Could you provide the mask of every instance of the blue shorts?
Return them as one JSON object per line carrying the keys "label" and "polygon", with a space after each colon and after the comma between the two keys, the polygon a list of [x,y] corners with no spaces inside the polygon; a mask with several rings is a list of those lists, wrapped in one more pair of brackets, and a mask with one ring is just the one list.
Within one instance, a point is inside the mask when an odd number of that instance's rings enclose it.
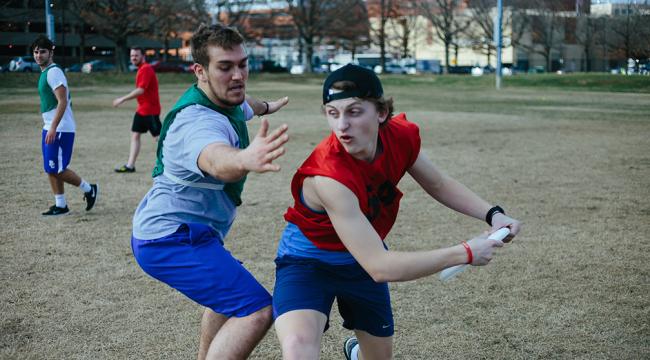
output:
{"label": "blue shorts", "polygon": [[45,139],[48,131],[43,129],[42,132],[42,150],[44,171],[49,174],[57,174],[65,171],[70,162],[73,148],[75,133],[71,132],[57,132],[54,142],[50,144],[45,144]]}
{"label": "blue shorts", "polygon": [[200,304],[228,317],[245,317],[271,304],[271,296],[257,280],[223,246],[218,237],[209,226],[195,223],[181,225],[175,233],[155,240],[140,240],[133,237],[131,241],[133,253],[140,267],[150,276],[165,283]]}
{"label": "blue shorts", "polygon": [[343,326],[350,330],[361,330],[378,337],[385,337],[392,336],[394,332],[394,324],[390,300],[390,296],[387,283],[376,283],[358,263],[343,265],[331,265],[313,259],[284,256],[276,260],[276,280],[273,298],[273,313],[275,318],[287,312],[295,310],[314,310],[325,314],[328,319],[324,332],[329,326],[329,313],[336,297],[339,312],[344,321]]}

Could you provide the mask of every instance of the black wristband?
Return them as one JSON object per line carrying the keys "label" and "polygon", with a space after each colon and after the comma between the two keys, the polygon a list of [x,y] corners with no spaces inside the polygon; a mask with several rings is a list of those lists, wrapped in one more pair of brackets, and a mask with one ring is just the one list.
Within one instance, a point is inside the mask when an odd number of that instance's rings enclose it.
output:
{"label": "black wristband", "polygon": [[488,211],[485,218],[486,222],[491,226],[492,226],[492,219],[495,213],[501,213],[505,215],[505,212],[501,207],[497,205],[488,210]]}
{"label": "black wristband", "polygon": [[258,116],[262,116],[268,114],[269,110],[269,106],[268,102],[264,101],[261,101],[265,104],[266,108],[264,112],[258,115]]}

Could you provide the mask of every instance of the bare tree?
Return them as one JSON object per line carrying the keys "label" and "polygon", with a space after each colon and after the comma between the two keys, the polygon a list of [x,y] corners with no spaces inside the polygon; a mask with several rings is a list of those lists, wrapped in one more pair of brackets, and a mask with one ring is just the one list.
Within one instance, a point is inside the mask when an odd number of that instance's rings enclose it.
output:
{"label": "bare tree", "polygon": [[23,18],[28,19],[32,13],[28,6],[29,1],[27,0],[17,1],[13,0],[0,0],[0,20],[13,19],[19,17]]}
{"label": "bare tree", "polygon": [[405,58],[414,57],[414,47],[417,40],[418,16],[417,8],[411,3],[407,2],[396,2],[394,13],[389,18],[388,25],[390,32],[394,36],[389,36],[386,40],[390,48],[395,50],[395,52],[399,53],[401,58]]}
{"label": "bare tree", "polygon": [[359,0],[332,0],[328,1],[310,0],[286,0],[289,8],[289,12],[293,19],[294,26],[296,27],[302,46],[304,46],[305,54],[303,58],[303,65],[306,73],[313,72],[313,67],[312,60],[314,53],[314,46],[318,45],[324,38],[329,37],[337,38],[341,33],[349,30],[355,28],[355,23],[358,23],[358,17],[353,15],[364,11],[360,8],[364,4]]}
{"label": "bare tree", "polygon": [[184,1],[170,0],[157,1],[157,5],[152,9],[157,19],[154,31],[155,36],[163,42],[163,61],[167,61],[168,57],[169,43],[170,39],[177,38],[180,31],[193,31],[201,22],[207,22],[209,18],[205,9],[205,4],[203,0],[188,0]]}
{"label": "bare tree", "polygon": [[592,61],[595,49],[598,45],[597,42],[600,37],[600,33],[603,29],[603,21],[597,17],[587,14],[580,14],[576,19],[576,29],[575,34],[576,42],[582,46],[583,50],[583,67],[586,72],[590,72],[592,69]]}
{"label": "bare tree", "polygon": [[458,0],[412,0],[413,4],[419,7],[421,15],[428,19],[435,31],[436,36],[443,42],[445,49],[445,64],[444,73],[448,73],[449,63],[449,56],[450,48],[454,43],[456,38],[467,29],[471,22],[471,18],[459,16],[459,12],[463,2]]}
{"label": "bare tree", "polygon": [[[613,34],[612,38],[611,48],[624,56],[625,60],[630,59],[638,59],[646,57],[650,57],[650,15],[643,11],[640,5],[628,1],[625,6],[621,8],[619,14],[612,17],[610,21],[612,25],[611,30]],[[638,62],[635,66],[638,72]]]}
{"label": "bare tree", "polygon": [[127,40],[129,36],[145,34],[152,34],[157,20],[152,10],[155,5],[155,1],[151,0],[88,0],[85,8],[81,15],[102,35],[115,43],[115,61],[119,71],[124,72],[128,70],[128,48]]}
{"label": "bare tree", "polygon": [[[487,63],[490,64],[492,55],[496,53],[496,45],[494,39],[495,22],[494,24],[495,9],[497,5],[497,0],[469,0],[468,7],[471,15],[472,23],[464,33],[472,43],[472,47],[478,50],[487,56]],[[512,16],[507,15],[503,16],[502,29],[506,30],[508,29],[512,32]],[[512,2],[506,1],[504,5],[509,6]],[[512,40],[512,33],[508,34]]]}
{"label": "bare tree", "polygon": [[[175,27],[183,27],[184,21],[194,16],[199,16],[203,8],[203,1],[193,0],[164,1],[148,0],[85,0],[80,14],[88,24],[92,25],[98,33],[111,40],[115,43],[115,60],[118,70],[123,72],[128,70],[128,46],[127,41],[130,36],[141,35],[154,37],[162,32],[168,36],[175,31]],[[177,16],[173,22],[170,20]]]}
{"label": "bare tree", "polygon": [[[566,1],[560,0],[541,0],[529,2],[522,1],[517,4],[520,6],[517,16],[521,18],[517,28],[518,36],[513,36],[513,43],[529,52],[536,53],[544,57],[546,65],[546,71],[552,70],[552,62],[554,53],[561,50],[565,25],[565,17],[562,12],[567,11],[566,5]],[[520,35],[526,31],[530,35],[530,39],[525,39]]]}
{"label": "bare tree", "polygon": [[371,39],[373,43],[379,47],[380,51],[380,63],[381,71],[384,73],[386,61],[386,52],[389,40],[387,38],[387,28],[389,20],[397,16],[397,1],[389,0],[371,0],[367,2],[369,16],[377,18],[377,22],[370,29]]}
{"label": "bare tree", "polygon": [[[217,13],[216,11],[213,21],[218,22],[230,27],[234,27],[248,40],[258,39],[259,35],[248,23],[251,13],[251,9],[254,4],[260,4],[260,1],[252,0],[221,0],[216,2]],[[273,12],[269,12],[269,15],[273,16]]]}

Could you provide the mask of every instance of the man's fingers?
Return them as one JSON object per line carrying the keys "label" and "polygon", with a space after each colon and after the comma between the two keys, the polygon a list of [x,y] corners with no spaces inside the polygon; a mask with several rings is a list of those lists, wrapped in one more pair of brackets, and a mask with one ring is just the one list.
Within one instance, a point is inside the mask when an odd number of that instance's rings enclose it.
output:
{"label": "man's fingers", "polygon": [[284,124],[274,130],[269,134],[266,136],[267,141],[272,142],[283,134],[287,132],[288,128],[288,124]]}
{"label": "man's fingers", "polygon": [[283,135],[273,141],[269,143],[269,147],[270,147],[269,151],[272,151],[278,148],[288,142],[289,138],[288,134],[283,134]]}
{"label": "man's fingers", "polygon": [[266,118],[262,118],[261,120],[261,124],[257,134],[257,137],[266,137],[268,131],[269,125],[269,123],[267,119]]}
{"label": "man's fingers", "polygon": [[280,166],[275,164],[270,163],[266,163],[262,168],[262,171],[260,172],[266,172],[270,171],[273,172],[277,172],[281,170]]}
{"label": "man's fingers", "polygon": [[270,152],[265,156],[265,160],[268,162],[271,162],[281,156],[285,153],[285,149],[284,147],[280,147],[279,149],[274,150]]}
{"label": "man's fingers", "polygon": [[501,241],[495,240],[493,240],[493,246],[496,247],[503,247],[504,245],[505,244]]}

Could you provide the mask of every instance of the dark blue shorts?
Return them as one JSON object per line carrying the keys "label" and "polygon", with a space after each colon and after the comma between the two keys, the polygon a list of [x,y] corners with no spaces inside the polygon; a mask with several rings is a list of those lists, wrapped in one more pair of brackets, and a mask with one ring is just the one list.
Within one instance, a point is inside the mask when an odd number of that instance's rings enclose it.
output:
{"label": "dark blue shorts", "polygon": [[175,233],[158,239],[150,240],[140,240],[132,237],[132,250],[139,265],[147,274],[179,291],[194,301],[220,314],[230,317],[245,317],[271,304],[271,296],[257,280],[224,247],[211,228],[202,224],[189,223],[181,225]]}
{"label": "dark blue shorts", "polygon": [[365,331],[374,336],[383,337],[393,336],[394,330],[394,324],[390,300],[390,296],[387,283],[376,283],[372,279],[358,263],[346,265],[330,265],[314,259],[300,258],[289,256],[276,259],[276,280],[273,298],[273,313],[275,318],[287,312],[295,310],[314,310],[325,314],[328,319],[324,332],[329,326],[329,316],[335,297],[337,301],[339,312],[344,321],[343,326],[348,329]]}
{"label": "dark blue shorts", "polygon": [[44,171],[49,174],[57,174],[65,171],[69,164],[71,159],[74,141],[75,133],[71,132],[57,132],[54,142],[50,144],[45,144],[45,139],[48,131],[43,129],[42,132],[42,150]]}

